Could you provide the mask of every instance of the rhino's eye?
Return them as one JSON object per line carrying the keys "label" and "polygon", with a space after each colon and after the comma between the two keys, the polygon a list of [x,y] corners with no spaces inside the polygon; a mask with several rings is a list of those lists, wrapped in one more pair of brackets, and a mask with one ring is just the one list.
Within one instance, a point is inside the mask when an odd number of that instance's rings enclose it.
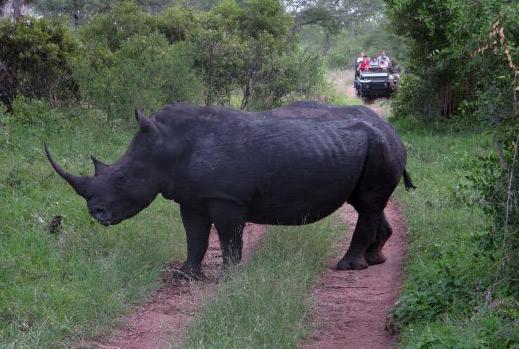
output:
{"label": "rhino's eye", "polygon": [[119,172],[115,173],[115,183],[118,187],[119,186],[123,185],[126,179],[125,175],[123,173]]}

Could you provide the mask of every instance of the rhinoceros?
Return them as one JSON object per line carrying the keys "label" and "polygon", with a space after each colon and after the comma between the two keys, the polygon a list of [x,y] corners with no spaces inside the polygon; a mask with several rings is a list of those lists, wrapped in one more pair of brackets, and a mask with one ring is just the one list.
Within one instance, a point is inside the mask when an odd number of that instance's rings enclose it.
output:
{"label": "rhinoceros", "polygon": [[107,165],[93,157],[95,176],[75,176],[62,169],[53,159],[46,145],[45,150],[53,169],[70,184],[77,193],[86,199],[89,213],[103,225],[114,225],[137,214],[151,203],[158,194],[179,204],[182,221],[187,235],[187,259],[180,270],[188,277],[198,279],[204,277],[201,264],[207,249],[211,224],[216,226],[222,248],[224,268],[241,260],[243,228],[246,222],[268,225],[300,225],[315,222],[331,214],[348,201],[358,212],[358,219],[349,248],[337,265],[337,270],[361,269],[386,261],[381,250],[392,231],[383,211],[403,175],[406,188],[414,187],[405,169],[406,151],[394,128],[365,106],[338,107],[308,102],[301,102],[266,112],[244,112],[222,107],[203,107],[182,103],[171,104],[148,118],[136,109],[135,114],[139,128],[125,154],[113,164]]}

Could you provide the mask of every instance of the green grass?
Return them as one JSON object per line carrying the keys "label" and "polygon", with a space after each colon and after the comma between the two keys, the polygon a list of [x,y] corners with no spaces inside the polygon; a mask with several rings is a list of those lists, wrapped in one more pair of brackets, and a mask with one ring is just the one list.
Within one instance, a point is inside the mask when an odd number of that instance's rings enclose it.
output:
{"label": "green grass", "polygon": [[[0,214],[0,348],[58,348],[84,337],[92,337],[105,331],[123,311],[127,311],[133,302],[139,301],[157,287],[158,275],[165,260],[184,259],[185,239],[177,208],[160,197],[146,210],[136,217],[116,226],[105,228],[94,221],[88,214],[85,203],[51,168],[44,155],[42,145],[45,140],[58,162],[75,174],[92,175],[93,169],[89,157],[92,153],[109,163],[122,154],[134,133],[129,126],[109,126],[95,113],[72,110],[60,112],[43,111],[44,115],[31,115],[30,110],[23,114],[25,120],[13,122],[0,117],[0,178],[0,194],[2,205]],[[63,229],[55,235],[48,232],[47,225],[54,215],[63,215]]]}
{"label": "green grass", "polygon": [[[309,327],[308,316],[312,311],[312,303],[308,296],[308,292],[313,285],[320,271],[324,269],[324,260],[334,250],[330,248],[337,244],[339,237],[344,236],[345,226],[336,224],[333,216],[315,224],[299,227],[271,227],[259,249],[250,262],[231,275],[227,282],[222,284],[215,296],[208,300],[203,310],[197,317],[189,329],[185,347],[190,348],[234,348],[238,349],[281,348],[296,348],[308,332]],[[173,342],[173,347],[180,345]]]}
{"label": "green grass", "polygon": [[408,148],[408,168],[418,189],[407,194],[400,187],[396,196],[403,205],[409,229],[408,241],[409,249],[406,267],[406,282],[398,304],[393,315],[393,323],[401,332],[401,343],[404,348],[519,348],[519,314],[517,301],[503,295],[497,287],[494,293],[494,301],[491,306],[485,306],[485,292],[493,281],[497,263],[485,247],[484,238],[492,227],[492,218],[486,215],[473,199],[478,197],[465,177],[471,170],[476,155],[491,152],[491,136],[473,131],[462,130],[457,124],[452,132],[447,124],[439,127],[399,121],[396,125]]}

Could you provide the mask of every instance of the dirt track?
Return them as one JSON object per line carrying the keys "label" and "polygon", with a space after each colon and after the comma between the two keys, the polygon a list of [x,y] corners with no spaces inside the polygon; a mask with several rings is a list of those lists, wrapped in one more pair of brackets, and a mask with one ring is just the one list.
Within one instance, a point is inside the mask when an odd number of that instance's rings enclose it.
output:
{"label": "dirt track", "polygon": [[[71,348],[124,349],[154,349],[169,348],[172,343],[182,342],[185,338],[187,328],[191,320],[201,305],[214,292],[216,285],[215,281],[221,262],[221,254],[218,237],[214,228],[211,229],[209,248],[203,262],[203,269],[208,277],[208,281],[198,282],[192,282],[170,278],[171,272],[165,271],[164,286],[157,290],[146,303],[138,306],[135,310],[126,320],[126,324],[115,329],[111,336],[92,341],[79,343]],[[253,224],[247,224],[243,233],[244,244],[243,256],[245,261],[249,258],[265,231],[264,227]],[[172,263],[167,269],[179,268],[182,263]]]}
{"label": "dirt track", "polygon": [[[311,337],[301,345],[302,349],[386,349],[398,347],[396,338],[385,330],[385,324],[388,314],[398,297],[400,287],[403,280],[403,264],[406,251],[406,244],[405,237],[407,229],[398,206],[391,200],[385,210],[386,217],[393,229],[393,234],[384,247],[383,252],[388,259],[384,264],[376,265],[360,271],[337,271],[333,269],[338,260],[343,256],[356,223],[357,214],[351,206],[345,205],[340,210],[340,216],[347,225],[349,233],[337,255],[328,261],[329,268],[322,275],[312,293],[316,308],[316,312],[313,325],[314,331]],[[356,98],[355,91],[352,85],[352,72],[348,71],[330,73],[329,80],[340,93],[344,93],[350,98]],[[389,115],[389,110],[383,102],[375,101],[368,106],[384,118]]]}
{"label": "dirt track", "polygon": [[388,260],[383,264],[376,265],[360,271],[338,271],[334,269],[335,265],[344,253],[348,244],[356,222],[357,215],[354,209],[347,204],[340,209],[340,216],[347,225],[350,233],[344,240],[343,246],[337,255],[328,261],[328,268],[320,278],[312,293],[316,308],[313,335],[300,347],[304,349],[375,349],[397,348],[397,339],[385,330],[385,322],[389,311],[393,306],[398,296],[403,276],[402,269],[406,248],[405,238],[406,228],[398,207],[394,202],[390,202],[385,211],[386,216],[393,229],[393,234],[384,247],[383,251]]}

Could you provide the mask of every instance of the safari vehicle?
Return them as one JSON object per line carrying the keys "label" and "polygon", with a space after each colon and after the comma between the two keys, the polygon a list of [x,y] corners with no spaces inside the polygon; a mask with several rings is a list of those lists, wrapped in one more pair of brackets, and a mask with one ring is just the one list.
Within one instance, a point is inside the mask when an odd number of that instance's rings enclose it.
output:
{"label": "safari vehicle", "polygon": [[399,73],[392,68],[371,68],[366,71],[357,71],[355,75],[354,85],[358,96],[362,98],[370,99],[380,97],[389,97],[398,89],[400,77],[399,78]]}

